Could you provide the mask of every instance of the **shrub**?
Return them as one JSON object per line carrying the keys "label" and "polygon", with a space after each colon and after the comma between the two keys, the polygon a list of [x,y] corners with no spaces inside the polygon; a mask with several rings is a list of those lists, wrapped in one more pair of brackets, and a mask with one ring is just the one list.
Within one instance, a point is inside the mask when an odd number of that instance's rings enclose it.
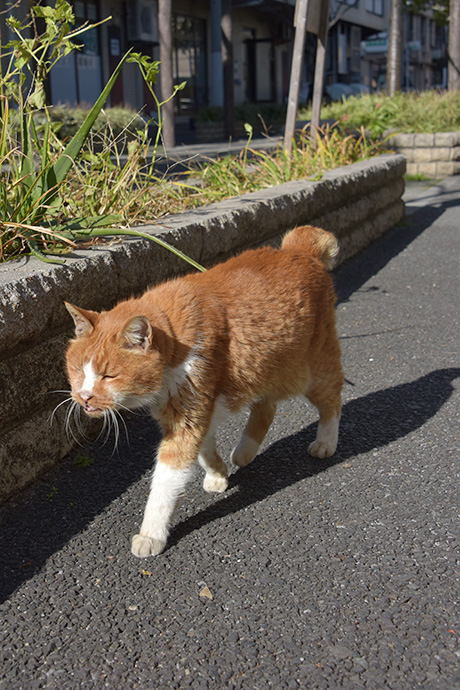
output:
{"label": "shrub", "polygon": [[[425,133],[455,131],[460,130],[460,91],[442,91],[432,90],[418,93],[414,92],[406,93],[400,92],[391,97],[384,94],[364,94],[360,96],[352,96],[345,100],[332,103],[323,107],[321,113],[322,118],[337,121],[344,130],[365,128],[373,136],[382,136],[385,131],[390,129],[402,132],[414,132]],[[311,109],[300,111],[300,117],[304,119],[311,119]]]}

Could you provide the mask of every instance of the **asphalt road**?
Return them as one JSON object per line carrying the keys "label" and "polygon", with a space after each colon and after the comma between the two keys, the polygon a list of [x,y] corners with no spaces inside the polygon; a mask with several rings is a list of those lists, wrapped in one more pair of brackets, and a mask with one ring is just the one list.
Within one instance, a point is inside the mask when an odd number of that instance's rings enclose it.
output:
{"label": "asphalt road", "polygon": [[[410,218],[336,271],[338,323],[347,382],[338,454],[326,462],[309,458],[305,449],[314,437],[315,413],[306,403],[295,401],[282,405],[260,455],[251,466],[232,474],[229,490],[222,496],[204,494],[199,474],[178,510],[168,549],[159,557],[141,560],[130,555],[130,539],[140,523],[149,482],[149,469],[158,435],[152,422],[134,415],[128,423],[129,446],[125,436],[113,455],[111,443],[94,445],[63,461],[60,466],[0,508],[0,689],[39,688],[219,689],[358,688],[405,690],[420,688],[450,690],[460,687],[460,581],[459,542],[460,491],[458,378],[460,374],[459,333],[460,179],[450,177],[434,189],[419,188],[409,206]],[[220,448],[227,458],[241,428],[241,419],[234,419],[220,434]]]}

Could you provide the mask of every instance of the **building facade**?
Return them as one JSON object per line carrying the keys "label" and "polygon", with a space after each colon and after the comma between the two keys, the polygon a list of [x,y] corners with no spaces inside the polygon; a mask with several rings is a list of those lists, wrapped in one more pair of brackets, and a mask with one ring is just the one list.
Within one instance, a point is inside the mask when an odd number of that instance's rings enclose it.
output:
{"label": "building facade", "polygon": [[[72,0],[77,25],[110,19],[82,35],[82,49],[63,58],[53,69],[48,86],[49,103],[90,104],[94,102],[120,58],[131,47],[159,60],[158,0]],[[294,39],[295,0],[232,0],[231,5],[234,103],[285,103],[288,95],[291,59]],[[333,98],[355,90],[373,90],[384,87],[390,0],[331,0],[325,81],[326,91]],[[187,82],[186,88],[177,95],[175,103],[177,116],[190,117],[204,107],[223,104],[222,81],[219,77],[222,67],[220,51],[220,14],[224,0],[172,0],[173,70],[175,83]],[[446,30],[435,26],[429,11],[419,15],[404,15],[403,87],[420,90],[444,84]],[[154,104],[136,65],[127,63],[111,94],[111,104],[127,104],[137,110],[152,111]],[[314,74],[316,37],[307,31],[300,99],[309,100]],[[19,17],[25,15],[28,2],[23,0],[13,5],[5,0],[0,0],[0,27],[4,44],[10,31],[3,21],[9,12]]]}

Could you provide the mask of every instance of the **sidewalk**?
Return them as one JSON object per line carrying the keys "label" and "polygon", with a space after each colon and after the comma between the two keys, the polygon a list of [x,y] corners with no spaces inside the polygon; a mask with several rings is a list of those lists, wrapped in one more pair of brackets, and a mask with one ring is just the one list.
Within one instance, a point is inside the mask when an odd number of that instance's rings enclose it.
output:
{"label": "sidewalk", "polygon": [[[152,421],[133,415],[128,422],[129,442],[123,437],[115,454],[111,442],[80,450],[31,487],[0,508],[0,619],[0,689],[48,688],[212,689],[369,688],[452,690],[460,687],[460,592],[459,333],[460,178],[452,176],[434,185],[410,185],[407,191],[408,219],[336,270],[338,329],[347,381],[338,453],[326,462],[309,458],[306,450],[315,433],[316,413],[300,400],[282,404],[259,456],[251,466],[232,474],[228,491],[221,496],[204,494],[199,473],[178,511],[167,551],[158,558],[139,560],[130,555],[130,538],[141,521],[158,434]],[[242,418],[235,418],[219,434],[220,453],[227,458],[241,431]]]}
{"label": "sidewalk", "polygon": [[[230,141],[226,141],[192,144],[181,144],[165,151],[161,146],[159,149],[155,164],[155,168],[158,173],[177,173],[189,170],[190,164],[194,163],[198,164],[211,159],[221,158],[230,155],[238,156],[248,145],[248,138]],[[283,140],[279,137],[259,137],[251,139],[249,144],[249,148],[255,151],[264,151],[268,152],[273,151],[278,147]],[[252,158],[253,154],[248,150],[248,158]]]}

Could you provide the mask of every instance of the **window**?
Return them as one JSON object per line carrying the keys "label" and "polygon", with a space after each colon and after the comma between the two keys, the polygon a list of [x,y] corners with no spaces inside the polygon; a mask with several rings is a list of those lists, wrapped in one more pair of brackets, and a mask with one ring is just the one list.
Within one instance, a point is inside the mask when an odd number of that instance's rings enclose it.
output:
{"label": "window", "polygon": [[366,11],[380,16],[384,16],[384,0],[366,0]]}
{"label": "window", "polygon": [[[96,2],[89,0],[77,0],[74,4],[74,8],[77,27],[88,21],[88,23],[96,23],[98,19],[98,8]],[[95,56],[99,55],[99,49],[98,30],[96,27],[85,32],[78,37],[76,42],[81,41],[82,45],[81,52],[86,55]]]}
{"label": "window", "polygon": [[173,15],[173,71],[174,81],[176,85],[186,81],[186,87],[180,91],[174,100],[176,108],[181,112],[193,112],[207,103],[206,38],[206,24],[205,20],[194,17],[179,15]]}

